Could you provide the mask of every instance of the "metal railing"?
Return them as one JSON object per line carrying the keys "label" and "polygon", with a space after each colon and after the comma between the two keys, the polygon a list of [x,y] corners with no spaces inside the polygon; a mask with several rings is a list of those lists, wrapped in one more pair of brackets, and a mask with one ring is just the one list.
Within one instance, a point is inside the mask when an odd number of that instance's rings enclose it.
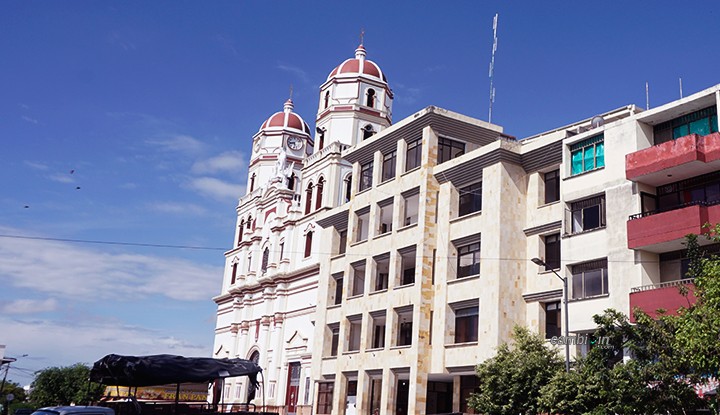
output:
{"label": "metal railing", "polygon": [[677,286],[693,284],[695,278],[687,278],[685,279],[675,280],[656,284],[652,284],[631,288],[631,292],[634,293],[641,292],[670,287],[677,287]]}
{"label": "metal railing", "polygon": [[692,206],[702,206],[707,207],[716,205],[720,204],[720,198],[719,200],[707,201],[694,201],[688,202],[674,206],[669,208],[659,209],[654,210],[635,214],[629,216],[629,220],[633,220],[642,218],[650,216],[657,214],[676,210],[681,209]]}

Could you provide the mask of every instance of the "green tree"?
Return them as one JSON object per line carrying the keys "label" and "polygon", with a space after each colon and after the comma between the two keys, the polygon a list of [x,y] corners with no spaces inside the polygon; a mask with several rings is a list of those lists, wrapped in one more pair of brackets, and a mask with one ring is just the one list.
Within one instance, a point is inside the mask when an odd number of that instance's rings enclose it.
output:
{"label": "green tree", "polygon": [[25,400],[26,396],[25,391],[21,385],[12,381],[7,381],[4,386],[2,391],[0,391],[0,396],[4,398],[11,392],[14,396],[14,402],[21,402]]}
{"label": "green tree", "polygon": [[527,328],[517,326],[513,328],[514,345],[502,344],[498,349],[496,356],[478,365],[476,371],[479,378],[479,392],[471,395],[468,404],[480,413],[499,415],[539,414],[538,400],[541,387],[548,383],[553,376],[563,368],[563,362],[555,351],[546,347],[545,341],[537,335],[530,333]]}
{"label": "green tree", "polygon": [[51,406],[55,405],[84,404],[97,400],[101,397],[104,390],[104,386],[89,381],[89,376],[90,368],[83,364],[79,363],[74,365],[65,367],[53,367],[36,372],[36,376],[35,380],[32,384],[33,389],[30,395],[30,400],[36,407]]}
{"label": "green tree", "polygon": [[[713,376],[717,377],[720,373],[720,256],[716,254],[697,255],[691,258],[689,276],[694,278],[696,303],[683,310],[675,319],[677,330],[675,338],[677,348],[680,352],[679,357],[687,367],[691,368],[694,373],[701,376]],[[709,230],[705,236],[715,243],[720,243],[720,223],[714,226],[706,225]],[[693,251],[693,247],[697,245],[696,237],[688,235],[688,257]]]}

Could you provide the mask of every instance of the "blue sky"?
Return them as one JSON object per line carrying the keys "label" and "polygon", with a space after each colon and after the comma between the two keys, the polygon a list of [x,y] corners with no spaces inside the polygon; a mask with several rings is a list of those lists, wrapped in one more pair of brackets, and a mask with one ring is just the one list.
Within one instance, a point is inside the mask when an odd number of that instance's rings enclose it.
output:
{"label": "blue sky", "polygon": [[[518,139],[632,103],[645,107],[645,81],[649,82],[651,107],[679,98],[678,77],[682,77],[685,96],[720,82],[720,57],[713,42],[720,38],[717,5],[712,2],[553,2],[549,1],[349,2],[18,1],[0,2],[0,235],[0,344],[6,344],[8,356],[30,355],[19,360],[8,378],[26,384],[32,379],[27,373],[44,367],[94,361],[108,353],[209,355],[213,340],[215,306],[211,298],[219,293],[224,251],[232,245],[236,199],[244,190],[251,137],[270,114],[281,109],[292,84],[296,110],[313,126],[319,86],[336,65],[352,56],[362,27],[369,58],[381,65],[395,93],[394,120],[399,120],[431,104],[487,120],[488,70],[492,40],[492,16],[500,13],[493,121]],[[219,248],[198,250],[76,243],[6,237],[13,236],[131,242]]]}

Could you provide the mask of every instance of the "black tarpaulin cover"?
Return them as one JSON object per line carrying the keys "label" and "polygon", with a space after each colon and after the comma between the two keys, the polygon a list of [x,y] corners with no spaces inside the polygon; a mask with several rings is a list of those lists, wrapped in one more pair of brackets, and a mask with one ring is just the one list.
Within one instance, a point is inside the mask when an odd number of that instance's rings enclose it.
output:
{"label": "black tarpaulin cover", "polygon": [[249,376],[252,385],[257,383],[257,373],[262,371],[258,364],[248,360],[234,359],[190,358],[174,355],[126,356],[110,354],[95,362],[89,376],[92,381],[107,385],[128,386],[147,386],[193,382],[210,382],[219,378],[242,376]]}

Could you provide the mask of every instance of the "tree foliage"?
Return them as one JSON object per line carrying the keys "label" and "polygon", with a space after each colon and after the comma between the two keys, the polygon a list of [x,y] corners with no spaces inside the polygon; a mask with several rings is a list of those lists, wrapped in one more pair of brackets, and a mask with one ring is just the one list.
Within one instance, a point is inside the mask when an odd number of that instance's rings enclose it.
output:
{"label": "tree foliage", "polygon": [[74,365],[65,367],[53,367],[42,370],[36,373],[36,377],[32,385],[32,391],[30,395],[31,402],[37,407],[52,406],[56,405],[85,404],[97,400],[101,397],[104,390],[103,386],[96,383],[89,382],[89,378],[90,368],[83,364],[79,363]]}
{"label": "tree foliage", "polygon": [[563,365],[562,361],[555,350],[549,349],[538,335],[530,333],[528,329],[516,326],[513,331],[515,343],[512,349],[508,344],[504,344],[499,347],[496,356],[478,365],[476,371],[480,381],[478,394],[471,394],[468,404],[480,413],[503,415],[532,414],[539,413],[538,401],[540,388],[547,383]]}

